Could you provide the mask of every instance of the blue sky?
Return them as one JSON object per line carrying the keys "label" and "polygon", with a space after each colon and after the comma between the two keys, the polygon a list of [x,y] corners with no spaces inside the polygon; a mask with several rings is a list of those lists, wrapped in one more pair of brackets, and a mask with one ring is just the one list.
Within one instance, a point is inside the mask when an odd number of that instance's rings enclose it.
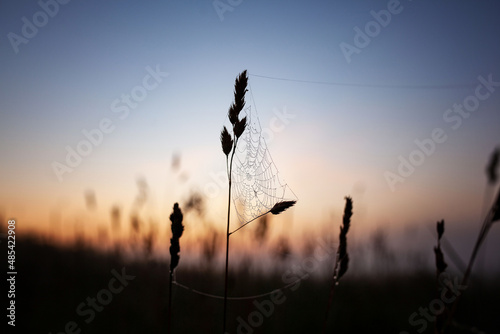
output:
{"label": "blue sky", "polygon": [[[31,23],[42,7],[35,1],[11,1],[0,5],[1,60],[0,103],[1,203],[6,215],[24,215],[35,226],[33,211],[41,210],[42,219],[48,219],[50,212],[63,210],[69,218],[83,206],[82,193],[89,188],[96,191],[104,214],[114,202],[129,208],[136,191],[135,178],[145,176],[155,197],[151,210],[164,219],[170,210],[169,203],[183,197],[192,189],[204,190],[211,174],[224,169],[224,160],[218,138],[231,99],[234,79],[243,69],[249,70],[251,91],[263,127],[269,124],[276,112],[285,110],[295,116],[268,144],[280,172],[300,199],[294,214],[300,219],[314,206],[320,221],[341,210],[343,196],[363,188],[363,195],[357,202],[368,226],[415,224],[445,218],[462,223],[479,214],[484,190],[484,166],[492,150],[500,141],[498,134],[500,92],[492,92],[456,131],[442,119],[445,111],[474,93],[480,75],[500,82],[498,4],[494,1],[400,1],[334,1],[242,1],[220,18],[211,1],[112,1],[73,1],[59,5],[59,9],[26,44],[20,44],[16,53],[8,36],[10,32],[22,36],[23,16]],[[384,178],[384,172],[397,170],[399,154],[407,158],[416,147],[414,140],[428,138],[435,127],[444,129],[448,137],[393,193]],[[60,183],[52,167],[54,161],[64,163],[67,146],[75,148],[84,137],[82,131],[97,128],[103,119],[109,119],[114,127],[72,173],[66,173]],[[374,18],[369,12],[385,10],[392,5],[399,11],[348,63],[339,45],[344,42],[355,46],[355,26],[363,30]],[[123,120],[111,108],[112,103],[142,84],[150,68],[169,73]],[[181,153],[184,182],[170,170],[171,156],[177,152]],[[265,78],[253,75],[310,81],[306,83]],[[218,220],[224,210],[214,209],[213,219]],[[225,202],[222,193],[212,203]]]}

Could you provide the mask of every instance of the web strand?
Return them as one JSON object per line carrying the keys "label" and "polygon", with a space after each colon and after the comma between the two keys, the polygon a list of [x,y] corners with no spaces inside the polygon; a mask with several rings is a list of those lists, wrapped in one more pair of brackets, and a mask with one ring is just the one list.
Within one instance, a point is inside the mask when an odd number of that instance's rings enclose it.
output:
{"label": "web strand", "polygon": [[[231,297],[227,297],[228,300],[247,300],[260,298],[268,296],[274,294],[278,291],[283,291],[287,289],[308,278],[307,274],[294,281],[277,289],[264,293],[260,294],[247,296]],[[172,283],[173,284],[181,288],[196,294],[215,299],[224,299],[224,296],[218,295],[213,294],[197,290],[182,284],[174,280]]]}

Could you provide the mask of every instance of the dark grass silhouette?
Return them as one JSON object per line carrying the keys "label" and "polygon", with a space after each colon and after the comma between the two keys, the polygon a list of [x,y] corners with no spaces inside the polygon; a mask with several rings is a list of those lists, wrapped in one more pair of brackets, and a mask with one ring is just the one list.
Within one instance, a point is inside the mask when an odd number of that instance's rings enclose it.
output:
{"label": "dark grass silhouette", "polygon": [[179,240],[182,235],[184,230],[184,226],[182,224],[183,219],[183,215],[179,206],[176,202],[173,207],[173,211],[170,216],[172,237],[170,240],[170,246],[169,250],[171,258],[169,272],[169,288],[168,311],[168,332],[171,333],[171,325],[172,303],[172,295],[173,275],[175,269],[179,263],[180,257],[180,240]]}
{"label": "dark grass silhouette", "polygon": [[[500,189],[498,189],[496,198],[484,218],[466,269],[461,282],[461,286],[467,286],[469,283],[470,276],[478,254],[481,248],[485,243],[487,235],[494,223],[498,222],[500,219]],[[488,182],[487,187],[494,187],[497,180],[497,173],[499,161],[499,150],[495,149],[486,168],[486,174]],[[438,333],[446,333],[450,332],[452,325],[457,328],[454,318],[459,303],[463,295],[459,294],[453,303],[450,311],[447,316],[444,324]]]}
{"label": "dark grass silhouette", "polygon": [[231,234],[235,233],[245,226],[257,219],[262,217],[270,213],[274,215],[278,215],[294,205],[297,201],[284,201],[275,203],[271,209],[252,219],[243,223],[240,227],[231,232],[230,231],[231,201],[233,160],[238,145],[238,141],[245,130],[247,126],[247,117],[240,118],[240,114],[245,105],[245,95],[247,91],[248,78],[246,70],[239,74],[235,81],[234,90],[234,101],[231,105],[228,112],[228,117],[232,127],[232,135],[224,125],[220,135],[222,150],[226,157],[226,168],[229,182],[228,191],[228,210],[227,217],[226,240],[225,272],[224,281],[224,294],[223,317],[223,334],[226,334],[227,297],[228,287],[229,253],[229,242]]}
{"label": "dark grass silhouette", "polygon": [[[234,98],[234,102],[230,107],[228,113],[228,117],[232,125],[232,136],[224,125],[220,138],[223,152],[226,156],[226,165],[229,183],[227,224],[226,235],[226,248],[224,286],[223,326],[223,333],[226,333],[227,296],[228,284],[229,250],[230,226],[231,201],[232,179],[232,172],[233,160],[239,138],[243,133],[246,127],[246,117],[240,120],[239,115],[245,104],[245,96],[247,89],[248,78],[245,70],[235,79]],[[229,161],[229,155],[231,156]]]}
{"label": "dark grass silhouette", "polygon": [[352,214],[353,216],[353,207],[352,200],[349,196],[345,198],[346,201],[342,223],[342,225],[340,228],[339,240],[339,244],[335,259],[333,276],[333,280],[330,291],[329,296],[328,303],[323,324],[323,329],[322,333],[326,333],[326,328],[329,314],[333,300],[334,295],[336,287],[339,283],[341,277],[347,272],[348,268],[349,260],[349,256],[347,252],[347,234],[349,230]]}
{"label": "dark grass silhouette", "polygon": [[[445,228],[444,220],[436,222],[437,238],[437,244],[434,248],[435,257],[436,273],[436,299],[441,299],[441,293],[443,288],[441,279],[442,275],[445,271],[448,266],[444,259],[444,255],[441,249],[441,240],[443,236]],[[444,324],[446,320],[446,317],[449,311],[446,304],[443,312],[437,315],[434,325],[434,332],[439,334],[443,330]],[[447,297],[451,297],[450,296],[452,290],[446,290]]]}

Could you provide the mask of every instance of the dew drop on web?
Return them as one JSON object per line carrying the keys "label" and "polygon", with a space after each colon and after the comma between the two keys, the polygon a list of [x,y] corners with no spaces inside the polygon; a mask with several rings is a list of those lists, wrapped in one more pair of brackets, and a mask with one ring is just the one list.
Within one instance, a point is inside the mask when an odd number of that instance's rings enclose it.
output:
{"label": "dew drop on web", "polygon": [[265,141],[259,119],[254,107],[248,106],[244,109],[247,119],[247,127],[239,139],[234,158],[234,163],[232,173],[233,186],[232,197],[240,224],[244,224],[269,211],[276,203],[286,200],[293,200],[297,198],[286,182],[279,177],[279,172],[270,154]]}

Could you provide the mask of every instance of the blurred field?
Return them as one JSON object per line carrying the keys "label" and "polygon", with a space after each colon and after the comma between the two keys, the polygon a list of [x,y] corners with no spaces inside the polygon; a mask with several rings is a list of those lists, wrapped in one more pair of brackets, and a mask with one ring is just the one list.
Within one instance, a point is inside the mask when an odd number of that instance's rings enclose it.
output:
{"label": "blurred field", "polygon": [[[20,238],[16,245],[17,278],[16,287],[16,302],[17,308],[16,333],[65,333],[65,325],[72,320],[76,323],[75,333],[116,333],[166,333],[168,281],[168,263],[142,259],[127,260],[117,252],[101,253],[82,245],[65,248],[56,247],[33,238]],[[407,319],[422,307],[426,309],[435,297],[436,280],[433,269],[374,275],[347,273],[337,290],[329,320],[329,332],[342,333],[417,333],[421,326],[412,326]],[[279,303],[269,307],[270,296],[229,301],[228,325],[229,333],[320,333],[331,282],[329,275],[312,275],[303,279],[299,284],[286,287],[278,297]],[[174,285],[172,324],[174,333],[219,333],[222,329],[222,300],[204,296]],[[499,277],[484,278],[474,277],[460,304],[456,319],[462,325],[477,328],[487,333],[498,333],[500,305]],[[248,296],[261,294],[284,287],[294,264],[285,259],[270,273],[259,273],[250,269],[251,263],[236,263],[230,278],[230,296]],[[205,266],[183,265],[182,260],[175,274],[177,281],[191,288],[221,296],[223,291],[222,273]],[[88,310],[82,317],[76,308],[89,297],[95,298],[101,290],[108,287],[113,275],[111,271],[121,272],[123,267],[127,275],[136,276],[119,293],[113,294],[108,304],[87,324],[90,306],[85,306],[79,311]],[[426,333],[433,332],[433,322],[428,322]],[[456,333],[470,333],[470,330],[455,330]],[[266,306],[260,312],[255,303]],[[321,264],[329,267],[329,261]],[[2,253],[6,245],[2,242]]]}

